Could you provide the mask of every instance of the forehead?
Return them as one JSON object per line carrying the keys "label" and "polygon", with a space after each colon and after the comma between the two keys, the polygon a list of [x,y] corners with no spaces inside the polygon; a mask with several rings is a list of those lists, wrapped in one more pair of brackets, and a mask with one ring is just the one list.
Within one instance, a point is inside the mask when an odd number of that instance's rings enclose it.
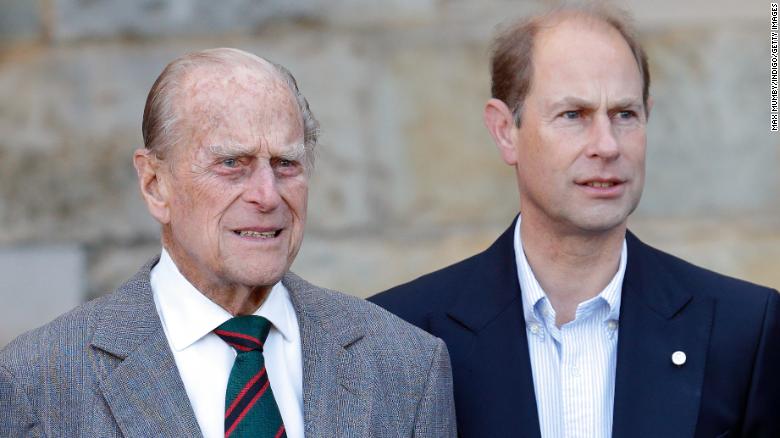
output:
{"label": "forehead", "polygon": [[181,80],[182,95],[185,99],[195,104],[199,103],[208,102],[215,97],[210,94],[222,95],[239,93],[248,93],[254,96],[265,96],[270,97],[280,92],[283,84],[280,76],[270,64],[267,65],[259,62],[250,64],[244,63],[206,64],[192,67],[183,76]]}
{"label": "forehead", "polygon": [[277,72],[269,64],[268,68],[239,66],[228,67],[210,66],[199,67],[188,73],[183,80],[180,107],[183,112],[181,116],[184,125],[194,140],[211,141],[229,141],[242,143],[251,146],[257,141],[280,142],[295,142],[296,138],[303,135],[302,117],[290,88]]}
{"label": "forehead", "polygon": [[533,71],[532,90],[543,90],[551,92],[557,89],[563,92],[576,94],[592,92],[597,89],[622,94],[641,94],[641,75],[635,58],[628,44],[619,32],[608,24],[596,18],[584,17],[568,17],[542,27],[535,41],[533,51]]}

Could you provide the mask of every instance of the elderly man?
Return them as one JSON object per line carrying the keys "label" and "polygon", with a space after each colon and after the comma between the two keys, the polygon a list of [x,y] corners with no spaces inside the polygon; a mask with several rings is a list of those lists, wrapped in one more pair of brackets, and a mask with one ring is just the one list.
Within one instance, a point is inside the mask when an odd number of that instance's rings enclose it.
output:
{"label": "elderly man", "polygon": [[463,437],[779,437],[780,374],[780,297],[775,291],[703,270],[648,246],[627,231],[626,220],[639,202],[645,175],[646,122],[652,105],[646,56],[624,20],[608,10],[568,8],[524,20],[507,29],[495,42],[492,60],[492,97],[484,108],[484,121],[504,161],[515,168],[522,212],[499,239],[483,253],[374,297],[374,301],[446,341],[451,354],[459,435]]}
{"label": "elderly man", "polygon": [[215,49],[187,55],[168,64],[150,91],[142,121],[145,147],[133,155],[141,192],[151,214],[162,226],[162,253],[111,295],[92,301],[38,329],[19,337],[0,353],[0,436],[255,437],[447,437],[455,435],[449,361],[443,342],[365,301],[313,286],[288,271],[300,247],[304,231],[309,177],[318,125],[291,75],[282,67],[236,49]]}

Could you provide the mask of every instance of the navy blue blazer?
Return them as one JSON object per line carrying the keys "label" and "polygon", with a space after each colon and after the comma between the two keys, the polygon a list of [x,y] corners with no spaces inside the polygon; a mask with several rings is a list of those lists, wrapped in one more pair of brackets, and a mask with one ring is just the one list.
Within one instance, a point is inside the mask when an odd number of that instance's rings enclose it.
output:
{"label": "navy blue blazer", "polygon": [[[622,291],[613,419],[613,438],[729,437],[780,438],[780,296],[777,291],[710,272],[648,246],[629,232],[627,236],[628,260]],[[457,421],[461,438],[540,437],[540,433],[513,242],[514,223],[485,252],[374,296],[370,300],[446,341],[452,362]],[[687,362],[679,368],[672,363],[671,354],[678,350],[686,352]]]}

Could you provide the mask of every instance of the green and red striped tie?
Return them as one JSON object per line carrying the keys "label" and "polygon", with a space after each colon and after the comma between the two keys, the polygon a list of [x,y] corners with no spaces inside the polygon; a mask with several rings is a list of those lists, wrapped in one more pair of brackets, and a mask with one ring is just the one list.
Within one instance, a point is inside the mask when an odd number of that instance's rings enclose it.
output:
{"label": "green and red striped tie", "polygon": [[225,437],[248,437],[275,438],[286,437],[284,425],[270,385],[264,362],[263,346],[272,324],[263,317],[251,315],[235,317],[220,325],[214,332],[237,351],[237,356],[231,371],[226,391],[225,430]]}

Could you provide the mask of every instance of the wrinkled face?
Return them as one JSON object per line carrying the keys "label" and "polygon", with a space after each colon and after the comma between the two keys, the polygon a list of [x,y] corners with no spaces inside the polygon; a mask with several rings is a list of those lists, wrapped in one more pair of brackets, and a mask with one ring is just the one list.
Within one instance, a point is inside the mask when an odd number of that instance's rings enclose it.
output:
{"label": "wrinkled face", "polygon": [[302,241],[307,206],[308,176],[305,167],[303,126],[300,112],[287,86],[272,71],[238,68],[227,71],[216,71],[203,67],[188,75],[180,108],[184,141],[177,145],[166,160],[171,163],[170,178],[165,178],[170,220],[164,227],[168,249],[182,272],[199,287],[266,286],[276,283],[288,269],[296,255]]}
{"label": "wrinkled face", "polygon": [[624,227],[628,216],[638,204],[644,183],[646,134],[646,115],[642,97],[642,79],[636,62],[627,44],[617,31],[600,22],[568,20],[541,32],[536,41],[533,57],[534,67],[532,85],[523,107],[521,126],[512,133],[517,153],[517,172],[523,215],[531,214],[563,230],[578,232],[599,232]]}

